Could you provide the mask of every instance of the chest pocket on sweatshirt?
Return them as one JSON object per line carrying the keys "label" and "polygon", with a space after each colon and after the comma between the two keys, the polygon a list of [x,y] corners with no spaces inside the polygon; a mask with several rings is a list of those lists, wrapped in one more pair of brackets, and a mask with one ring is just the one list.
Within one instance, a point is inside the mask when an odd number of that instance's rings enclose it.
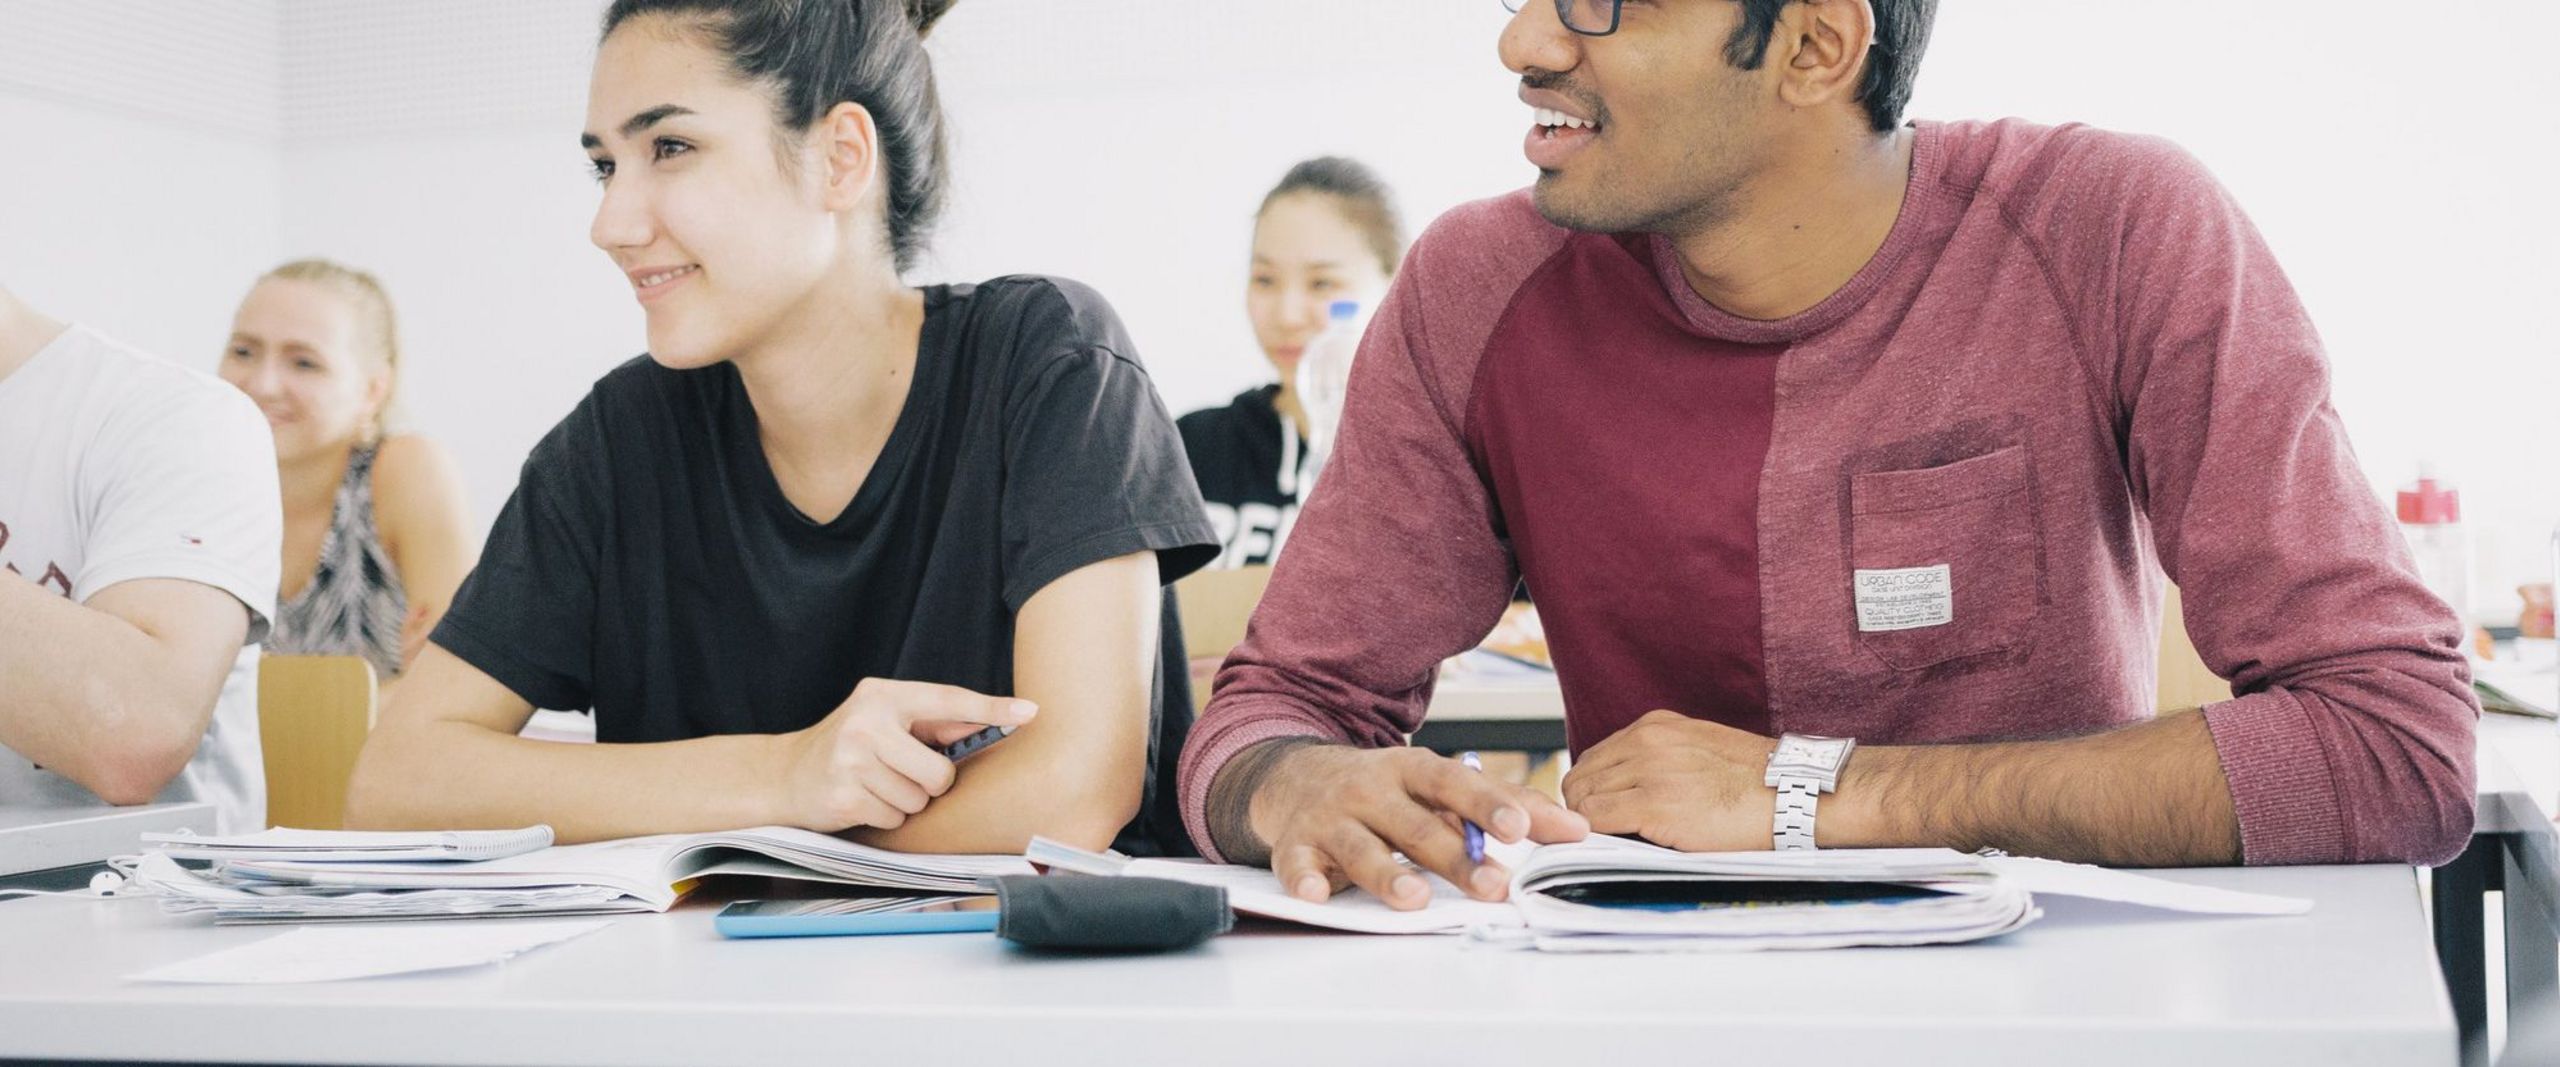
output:
{"label": "chest pocket on sweatshirt", "polygon": [[2004,651],[2028,641],[2038,614],[2043,580],[2040,526],[2030,487],[2027,451],[2021,444],[1933,468],[1856,473],[1851,480],[1852,623],[1860,643],[1890,667],[1915,671],[1960,658]]}

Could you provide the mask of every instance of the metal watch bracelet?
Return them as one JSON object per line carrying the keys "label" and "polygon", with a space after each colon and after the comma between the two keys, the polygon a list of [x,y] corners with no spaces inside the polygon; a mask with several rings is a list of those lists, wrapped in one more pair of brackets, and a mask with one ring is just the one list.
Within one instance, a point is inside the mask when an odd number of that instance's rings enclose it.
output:
{"label": "metal watch bracelet", "polygon": [[1777,787],[1772,833],[1773,849],[1780,851],[1812,850],[1816,848],[1814,833],[1820,785],[1816,779],[1789,776],[1781,778]]}

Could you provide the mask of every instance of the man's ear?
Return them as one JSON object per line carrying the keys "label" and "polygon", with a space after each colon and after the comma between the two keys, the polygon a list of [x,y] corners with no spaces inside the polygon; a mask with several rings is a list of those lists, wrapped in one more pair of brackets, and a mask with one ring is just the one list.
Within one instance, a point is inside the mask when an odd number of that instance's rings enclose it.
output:
{"label": "man's ear", "polygon": [[813,131],[822,154],[823,205],[833,211],[849,211],[863,204],[880,172],[878,130],[869,111],[857,103],[841,102],[819,119]]}
{"label": "man's ear", "polygon": [[1780,97],[1795,106],[1808,108],[1840,99],[1854,100],[1860,89],[1877,28],[1870,0],[1801,0],[1785,7],[1770,42],[1770,62],[1780,70]]}

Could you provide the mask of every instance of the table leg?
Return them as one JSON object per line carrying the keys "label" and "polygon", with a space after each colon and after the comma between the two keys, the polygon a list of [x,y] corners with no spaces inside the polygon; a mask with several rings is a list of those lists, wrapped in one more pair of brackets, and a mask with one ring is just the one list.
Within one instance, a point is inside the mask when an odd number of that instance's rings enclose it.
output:
{"label": "table leg", "polygon": [[2484,1067],[2488,1065],[2485,944],[2485,896],[2493,876],[2503,874],[2504,845],[2498,834],[2474,834],[2462,855],[2431,873],[2431,891],[2437,953],[2456,1019],[2461,1064],[2465,1067]]}
{"label": "table leg", "polygon": [[2517,1019],[2548,1013],[2560,1007],[2554,1000],[2560,996],[2560,929],[2555,929],[2552,917],[2556,902],[2549,898],[2551,887],[2538,884],[2528,873],[2516,848],[2501,849],[2508,1015],[2511,1040]]}

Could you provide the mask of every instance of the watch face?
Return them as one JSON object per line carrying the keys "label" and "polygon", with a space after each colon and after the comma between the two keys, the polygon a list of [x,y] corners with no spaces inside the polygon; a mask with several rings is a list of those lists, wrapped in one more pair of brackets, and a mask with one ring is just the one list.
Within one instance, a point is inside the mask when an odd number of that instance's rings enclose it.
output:
{"label": "watch face", "polygon": [[1782,737],[1771,757],[1771,764],[1806,766],[1825,769],[1836,769],[1852,743],[1849,739],[1828,738],[1790,735]]}

